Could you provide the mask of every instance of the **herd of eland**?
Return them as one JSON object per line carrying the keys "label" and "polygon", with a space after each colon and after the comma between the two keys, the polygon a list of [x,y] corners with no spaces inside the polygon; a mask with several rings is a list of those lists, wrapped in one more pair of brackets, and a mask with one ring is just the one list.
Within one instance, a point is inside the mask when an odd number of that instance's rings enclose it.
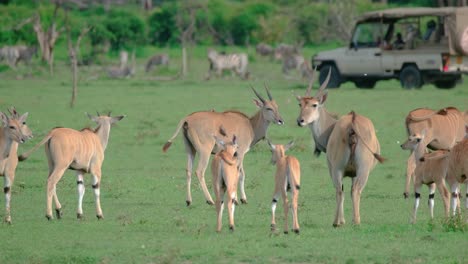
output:
{"label": "herd of eland", "polygon": [[[238,200],[238,184],[240,188],[240,203],[247,203],[245,188],[246,175],[244,161],[249,150],[265,138],[271,150],[271,162],[277,166],[274,179],[275,185],[271,206],[272,215],[271,230],[276,231],[276,219],[275,212],[278,200],[282,196],[284,211],[284,234],[289,232],[288,220],[290,211],[292,215],[292,232],[299,233],[298,205],[301,173],[300,161],[295,157],[284,153],[293,146],[294,140],[285,145],[273,144],[266,134],[270,124],[284,125],[279,108],[269,89],[265,87],[267,97],[263,97],[255,88],[251,87],[256,97],[254,102],[258,109],[252,116],[233,110],[218,112],[212,110],[193,112],[180,120],[173,135],[162,147],[166,153],[177,136],[181,131],[187,157],[186,180],[186,206],[192,205],[191,182],[196,153],[199,157],[195,172],[207,203],[216,207],[217,231],[221,231],[222,215],[225,200],[228,208],[230,230],[234,230],[234,213]],[[4,222],[11,223],[11,193],[18,161],[25,161],[35,150],[44,145],[49,167],[47,183],[46,216],[50,221],[53,217],[53,202],[55,206],[56,218],[62,218],[62,207],[57,196],[56,186],[66,170],[72,170],[76,173],[78,196],[77,218],[83,218],[82,200],[85,192],[84,174],[91,173],[97,219],[104,219],[100,203],[101,169],[112,125],[125,116],[97,115],[88,117],[97,124],[96,128],[75,129],[58,127],[52,129],[36,146],[19,156],[18,145],[32,138],[32,133],[26,124],[27,113],[20,115],[14,107],[9,109],[9,115],[0,111],[1,124],[0,129],[0,176],[4,176],[5,211]],[[352,111],[340,117],[332,114],[325,107],[328,97],[327,85],[330,78],[330,72],[315,94],[311,95],[314,73],[304,96],[296,95],[299,106],[298,127],[309,127],[315,146],[314,154],[325,153],[330,176],[336,192],[336,208],[333,227],[345,225],[344,208],[344,177],[350,177],[353,215],[353,223],[358,226],[361,222],[360,207],[361,196],[373,168],[384,161],[373,123],[368,117]],[[410,185],[413,181],[415,202],[412,221],[416,222],[416,214],[420,200],[420,190],[423,183],[430,188],[429,200],[430,216],[433,217],[434,193],[437,187],[444,202],[446,218],[460,211],[460,184],[468,185],[468,111],[462,112],[452,106],[437,110],[421,108],[409,112],[405,120],[408,139],[401,147],[411,152],[408,159],[404,197],[408,198]],[[214,153],[211,165],[212,179],[215,201],[211,196],[205,181],[205,172]],[[465,206],[468,210],[468,189]],[[289,201],[287,192],[292,195]]]}
{"label": "herd of eland", "polygon": [[[292,208],[293,231],[299,234],[298,207],[298,198],[300,186],[300,162],[295,157],[285,155],[285,151],[290,148],[293,142],[286,145],[273,145],[266,136],[267,129],[270,123],[283,124],[279,109],[268,88],[265,87],[269,100],[265,100],[253,87],[252,89],[257,97],[255,101],[260,110],[251,117],[237,111],[216,112],[212,111],[195,112],[180,120],[175,132],[163,147],[163,152],[167,151],[181,130],[188,159],[187,166],[187,206],[191,206],[192,200],[190,187],[195,153],[199,152],[199,161],[195,172],[198,178],[208,204],[216,204],[217,213],[217,231],[221,231],[221,215],[224,204],[224,193],[227,192],[230,230],[234,230],[234,208],[237,203],[237,184],[240,184],[241,202],[247,203],[244,186],[245,176],[243,162],[249,149],[263,139],[267,139],[272,152],[272,162],[278,166],[275,176],[275,187],[271,206],[272,214],[271,229],[276,231],[275,211],[279,196],[283,198],[285,218],[284,233],[288,233],[288,211]],[[336,212],[333,226],[338,227],[345,224],[344,209],[344,177],[351,177],[351,192],[353,208],[353,223],[359,225],[361,221],[360,210],[361,194],[374,167],[385,160],[380,154],[380,146],[372,120],[353,111],[340,117],[330,114],[325,107],[328,96],[327,84],[330,79],[330,72],[314,96],[310,95],[315,77],[314,73],[304,96],[297,96],[300,109],[297,125],[301,127],[309,127],[315,144],[315,155],[326,152],[329,171],[336,193]],[[407,142],[417,142],[414,144],[406,143],[402,148],[411,150],[407,166],[407,183],[405,189],[405,198],[407,198],[410,181],[414,181],[416,203],[413,220],[414,223],[420,195],[419,191],[422,183],[430,185],[430,209],[432,218],[434,190],[437,186],[442,194],[447,216],[449,196],[452,195],[452,213],[459,207],[459,184],[468,184],[467,176],[468,172],[468,112],[461,112],[451,106],[438,111],[423,108],[411,111],[406,118],[408,137]],[[213,185],[217,203],[213,203],[205,182],[204,175],[211,154],[216,154],[212,163]],[[425,159],[426,147],[440,150],[429,154],[431,158]],[[419,168],[430,162],[433,166],[428,170]],[[450,184],[451,194],[447,191],[445,185],[446,180]],[[418,132],[423,132],[423,138],[415,139]],[[291,203],[287,197],[287,191],[292,192]],[[465,205],[468,210],[468,197]]]}

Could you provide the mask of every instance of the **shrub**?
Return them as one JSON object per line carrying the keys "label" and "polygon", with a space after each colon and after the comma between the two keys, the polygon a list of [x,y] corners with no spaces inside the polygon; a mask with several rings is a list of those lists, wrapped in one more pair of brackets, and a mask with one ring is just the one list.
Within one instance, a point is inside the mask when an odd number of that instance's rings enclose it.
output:
{"label": "shrub", "polygon": [[144,24],[142,20],[137,16],[130,12],[124,11],[122,10],[110,11],[104,22],[105,27],[111,35],[110,41],[111,43],[111,48],[114,50],[118,50],[123,48],[127,48],[133,45],[143,42],[144,38]]}
{"label": "shrub", "polygon": [[231,31],[232,36],[235,44],[242,45],[246,44],[248,42],[256,43],[257,41],[253,32],[259,28],[258,17],[267,17],[271,15],[274,11],[274,7],[272,4],[264,3],[254,3],[246,6],[238,10],[238,14],[232,18],[230,25]]}
{"label": "shrub", "polygon": [[148,20],[149,31],[149,35],[148,37],[151,44],[156,45],[174,44],[178,42],[179,31],[177,27],[176,22],[177,7],[174,3],[170,3],[164,5],[151,14]]}
{"label": "shrub", "polygon": [[10,5],[8,6],[0,6],[0,23],[1,27],[0,34],[0,44],[6,44],[11,45],[19,43],[30,44],[36,44],[37,42],[31,23],[26,25],[17,30],[14,29],[20,22],[32,16],[34,12],[29,8],[22,6]]}

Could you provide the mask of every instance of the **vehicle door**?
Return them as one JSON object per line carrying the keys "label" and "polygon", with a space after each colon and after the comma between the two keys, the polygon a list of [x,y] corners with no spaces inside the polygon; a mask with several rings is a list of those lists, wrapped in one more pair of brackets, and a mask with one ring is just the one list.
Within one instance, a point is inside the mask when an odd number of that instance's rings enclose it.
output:
{"label": "vehicle door", "polygon": [[346,55],[344,59],[347,70],[347,74],[352,75],[357,75],[361,76],[366,75],[381,75],[383,71],[382,68],[382,48],[385,44],[382,32],[386,32],[382,28],[382,24],[378,22],[374,22],[372,23],[363,23],[356,26],[350,45],[345,53]]}

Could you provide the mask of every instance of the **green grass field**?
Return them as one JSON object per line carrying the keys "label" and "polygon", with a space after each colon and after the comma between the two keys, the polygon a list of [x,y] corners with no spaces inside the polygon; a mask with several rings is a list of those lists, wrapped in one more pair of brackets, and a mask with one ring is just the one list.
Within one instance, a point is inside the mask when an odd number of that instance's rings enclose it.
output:
{"label": "green grass field", "polygon": [[[430,85],[418,90],[403,90],[397,81],[379,82],[374,90],[361,90],[348,83],[336,90],[330,90],[326,106],[329,111],[346,115],[351,109],[370,118],[374,123],[386,163],[377,166],[371,174],[361,200],[361,226],[352,226],[351,216],[350,179],[345,179],[345,206],[346,226],[337,229],[332,227],[335,208],[335,192],[327,170],[325,154],[317,158],[313,154],[313,142],[309,129],[297,127],[295,119],[300,111],[293,93],[305,93],[305,83],[294,73],[290,79],[283,78],[280,65],[258,58],[251,63],[252,81],[242,81],[234,77],[204,81],[204,76],[208,68],[203,50],[190,57],[190,74],[185,79],[168,82],[151,81],[143,73],[144,60],[139,61],[138,75],[133,79],[111,80],[104,77],[103,70],[83,68],[76,107],[70,109],[71,81],[68,66],[59,60],[54,78],[35,69],[35,77],[16,78],[29,70],[22,67],[19,73],[4,70],[0,76],[0,109],[4,111],[13,104],[19,112],[29,112],[28,123],[36,137],[20,147],[20,153],[32,148],[51,128],[59,126],[79,129],[93,124],[84,113],[107,112],[127,116],[112,129],[103,169],[101,200],[105,220],[96,220],[90,176],[85,176],[84,220],[76,220],[77,191],[75,174],[68,170],[57,186],[57,193],[63,207],[64,217],[60,220],[47,221],[45,217],[45,194],[47,174],[47,163],[43,149],[38,150],[26,161],[19,164],[12,192],[12,225],[0,224],[0,263],[304,263],[468,263],[466,227],[458,228],[444,222],[440,195],[436,193],[435,219],[430,222],[427,204],[428,188],[423,188],[417,225],[408,224],[414,199],[403,199],[405,163],[409,154],[398,147],[405,138],[404,119],[408,111],[420,107],[440,108],[452,105],[464,110],[468,108],[468,83],[451,90],[439,90]],[[286,124],[282,126],[271,125],[267,135],[275,142],[285,143],[295,138],[297,145],[289,152],[301,161],[302,175],[299,208],[300,235],[270,232],[270,207],[275,166],[270,165],[270,152],[265,142],[258,143],[245,157],[247,205],[238,206],[235,213],[236,231],[232,233],[228,231],[226,210],[221,234],[215,232],[215,208],[206,204],[196,176],[192,180],[193,206],[185,207],[185,171],[186,157],[181,136],[177,138],[168,153],[162,153],[161,147],[173,133],[180,119],[193,111],[236,109],[251,115],[256,111],[252,98],[251,84],[263,93],[264,81],[270,86]],[[171,75],[177,72],[180,64],[177,50],[169,50],[173,58],[169,69],[160,69],[159,74]],[[208,168],[206,179],[211,192],[211,173]],[[4,216],[4,200],[1,196],[0,217]],[[278,206],[277,215],[281,215],[282,206]],[[89,77],[100,74],[100,78]]]}

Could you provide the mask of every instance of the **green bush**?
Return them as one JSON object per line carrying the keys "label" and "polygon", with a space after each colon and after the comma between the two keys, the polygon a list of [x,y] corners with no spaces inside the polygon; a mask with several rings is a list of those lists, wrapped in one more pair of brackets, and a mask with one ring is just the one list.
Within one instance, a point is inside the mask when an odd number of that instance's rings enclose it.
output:
{"label": "green bush", "polygon": [[130,12],[122,10],[112,10],[108,15],[104,21],[104,25],[107,30],[111,35],[110,41],[112,50],[118,50],[124,48],[128,48],[144,41],[144,35],[145,25],[141,18],[134,14]]}
{"label": "green bush", "polygon": [[274,5],[267,3],[255,3],[253,4],[249,4],[239,10],[237,15],[233,17],[230,23],[231,33],[235,44],[240,45],[244,45],[248,43],[255,43],[259,41],[255,37],[254,31],[259,28],[259,17],[267,17],[271,15],[274,10]]}
{"label": "green bush", "polygon": [[8,6],[0,6],[0,23],[1,27],[0,34],[0,44],[5,45],[13,45],[19,43],[31,45],[37,43],[36,37],[31,24],[27,24],[19,29],[14,29],[20,22],[32,16],[34,11],[29,8],[22,6],[18,6],[12,4]]}
{"label": "green bush", "polygon": [[156,9],[150,16],[148,20],[149,33],[148,37],[151,44],[160,46],[168,44],[174,44],[178,42],[179,32],[176,23],[177,6],[172,3],[163,5],[160,9]]}

